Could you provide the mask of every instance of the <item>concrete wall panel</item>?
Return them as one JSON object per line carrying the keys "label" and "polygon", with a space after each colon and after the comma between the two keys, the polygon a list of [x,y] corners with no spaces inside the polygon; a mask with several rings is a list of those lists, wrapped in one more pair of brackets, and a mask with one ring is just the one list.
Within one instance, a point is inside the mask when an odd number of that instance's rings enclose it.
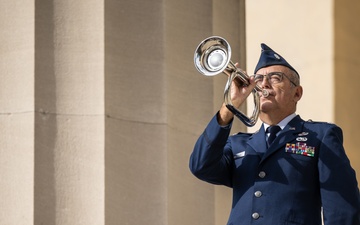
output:
{"label": "concrete wall panel", "polygon": [[34,113],[33,113],[34,101],[34,2],[2,1],[0,4],[0,27],[1,31],[0,38],[0,76],[1,80],[0,85],[0,127],[1,131],[0,144],[0,197],[1,201],[0,206],[0,224],[14,225],[21,224],[32,224],[33,218],[34,166]]}
{"label": "concrete wall panel", "polygon": [[35,224],[92,224],[97,225],[105,223],[104,212],[105,208],[104,203],[105,190],[104,183],[104,64],[104,3],[100,1],[75,2],[71,1],[36,1],[36,7],[35,78],[35,200]]}
{"label": "concrete wall panel", "polygon": [[106,119],[105,138],[106,142],[105,153],[105,190],[106,194],[105,201],[106,210],[105,215],[107,225],[128,224],[145,224],[154,225],[167,224],[167,215],[166,206],[167,202],[166,137],[166,93],[164,65],[163,1],[123,1],[107,0],[105,4],[105,53],[105,105]]}

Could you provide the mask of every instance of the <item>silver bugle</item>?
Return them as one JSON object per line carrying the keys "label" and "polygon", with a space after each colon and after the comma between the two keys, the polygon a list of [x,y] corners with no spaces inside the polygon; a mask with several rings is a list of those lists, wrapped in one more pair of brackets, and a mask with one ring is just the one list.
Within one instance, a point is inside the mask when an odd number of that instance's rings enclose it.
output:
{"label": "silver bugle", "polygon": [[231,56],[231,48],[228,42],[224,38],[217,36],[212,36],[203,40],[198,46],[195,51],[194,56],[194,63],[197,70],[202,74],[206,76],[214,76],[223,73],[228,76],[228,80],[225,87],[224,94],[224,101],[228,109],[239,119],[247,126],[250,127],[255,125],[257,121],[259,115],[260,109],[260,100],[259,91],[265,97],[269,97],[269,92],[256,85],[252,92],[254,99],[254,109],[251,118],[247,116],[239,110],[232,104],[231,97],[231,84],[234,79],[238,79],[245,85],[249,85],[249,81],[250,77],[240,69],[236,67],[234,63],[230,60]]}

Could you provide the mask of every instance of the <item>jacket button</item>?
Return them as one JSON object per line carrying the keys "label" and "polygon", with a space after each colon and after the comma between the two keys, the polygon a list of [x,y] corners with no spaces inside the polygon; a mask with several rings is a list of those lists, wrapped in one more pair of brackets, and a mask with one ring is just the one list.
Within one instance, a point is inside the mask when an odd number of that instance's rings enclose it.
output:
{"label": "jacket button", "polygon": [[260,171],[258,175],[260,178],[265,178],[266,174],[264,171]]}
{"label": "jacket button", "polygon": [[259,213],[256,212],[252,214],[252,218],[256,220],[259,219],[260,216]]}
{"label": "jacket button", "polygon": [[256,195],[254,196],[258,198],[262,196],[262,192],[261,191],[257,191],[253,194]]}

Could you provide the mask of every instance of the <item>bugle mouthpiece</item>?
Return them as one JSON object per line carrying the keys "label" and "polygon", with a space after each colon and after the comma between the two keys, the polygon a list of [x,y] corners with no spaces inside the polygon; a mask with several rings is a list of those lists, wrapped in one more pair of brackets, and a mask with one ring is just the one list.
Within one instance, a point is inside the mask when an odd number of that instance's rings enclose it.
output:
{"label": "bugle mouthpiece", "polygon": [[269,96],[269,92],[266,90],[262,90],[262,94],[264,97],[268,97]]}
{"label": "bugle mouthpiece", "polygon": [[261,87],[257,85],[256,84],[255,89],[257,92],[261,92],[263,97],[268,97],[269,95],[269,91],[261,88]]}

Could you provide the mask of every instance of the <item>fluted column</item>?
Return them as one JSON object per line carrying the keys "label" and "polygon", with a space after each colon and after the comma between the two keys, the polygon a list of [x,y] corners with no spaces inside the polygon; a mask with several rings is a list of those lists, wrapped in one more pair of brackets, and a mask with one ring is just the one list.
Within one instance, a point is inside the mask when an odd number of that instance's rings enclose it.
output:
{"label": "fluted column", "polygon": [[[245,0],[228,0],[225,5],[223,0],[213,0],[213,34],[223,36],[230,44],[232,51],[231,61],[239,63],[240,68],[246,71],[246,42],[245,37],[246,33],[245,24]],[[214,201],[215,211],[215,225],[219,225],[226,224],[231,210],[232,200],[232,189],[224,186],[215,186],[215,197]],[[227,78],[225,75],[220,75],[215,77],[214,86],[214,101],[213,106],[215,111],[219,110],[220,106],[224,102],[223,93],[224,88]],[[246,131],[246,126],[239,120],[235,117],[232,128],[232,133],[243,131]],[[241,111],[246,113],[246,105],[244,104],[240,109]],[[251,115],[252,112],[247,114]]]}
{"label": "fluted column", "polygon": [[0,71],[0,134],[1,132],[0,142],[0,224],[13,225],[31,225],[33,220],[34,164],[34,115],[33,111],[34,105],[34,1],[0,1]]}
{"label": "fluted column", "polygon": [[166,53],[165,64],[167,99],[167,120],[168,124],[167,133],[167,139],[168,195],[168,214],[169,220],[168,225],[192,224],[202,224],[213,225],[215,216],[214,197],[214,187],[197,179],[190,173],[189,166],[189,157],[197,137],[203,130],[205,125],[211,117],[213,113],[214,79],[202,75],[195,69],[193,61],[193,56],[196,46],[205,38],[212,35],[212,12],[213,6],[212,1],[194,1],[188,0],[184,1],[168,0],[166,6],[166,21],[165,33],[166,39],[164,44]]}
{"label": "fluted column", "polygon": [[358,95],[360,88],[360,83],[358,71],[360,70],[360,59],[359,55],[360,49],[360,28],[357,21],[360,19],[360,15],[357,13],[360,9],[360,2],[355,0],[348,0],[344,1],[336,0],[334,3],[334,15],[335,19],[334,26],[335,31],[334,40],[334,57],[335,61],[334,66],[335,67],[334,72],[334,90],[335,94],[334,101],[334,108],[335,122],[343,128],[345,148],[353,166],[357,172],[358,183],[360,180],[360,164],[359,139],[360,133],[359,128],[360,120],[359,116],[360,112],[360,107],[358,99]]}
{"label": "fluted column", "polygon": [[35,224],[60,225],[100,225],[105,223],[104,214],[104,118],[104,2],[96,0],[85,1],[75,1],[67,0],[55,1],[38,0],[36,6],[35,83],[35,211]]}
{"label": "fluted column", "polygon": [[105,151],[106,167],[105,185],[106,189],[106,209],[105,216],[107,225],[130,224],[167,225],[167,184],[166,155],[167,150],[166,101],[164,65],[164,44],[163,21],[164,17],[163,2],[159,0],[151,1],[135,0],[129,1],[107,0],[105,6],[105,35],[106,39],[105,74],[105,82],[106,90],[105,95],[106,127],[105,131],[106,143]]}
{"label": "fluted column", "polygon": [[[226,76],[221,74],[214,77],[206,77],[196,71],[193,61],[193,55],[196,47],[204,38],[214,35],[221,35],[230,42],[233,52],[233,61],[245,64],[245,49],[240,50],[240,45],[245,44],[243,23],[244,9],[244,1],[232,0],[222,1],[218,0],[208,1],[180,1],[173,0],[167,1],[166,22],[165,62],[166,66],[167,83],[168,136],[168,171],[169,225],[186,224],[202,224],[215,225],[226,224],[231,206],[231,189],[224,187],[217,187],[199,180],[190,173],[188,166],[189,156],[197,139],[207,124],[219,109],[223,101],[223,92],[226,81]],[[234,130],[239,131],[242,125],[239,121],[235,121]]]}

